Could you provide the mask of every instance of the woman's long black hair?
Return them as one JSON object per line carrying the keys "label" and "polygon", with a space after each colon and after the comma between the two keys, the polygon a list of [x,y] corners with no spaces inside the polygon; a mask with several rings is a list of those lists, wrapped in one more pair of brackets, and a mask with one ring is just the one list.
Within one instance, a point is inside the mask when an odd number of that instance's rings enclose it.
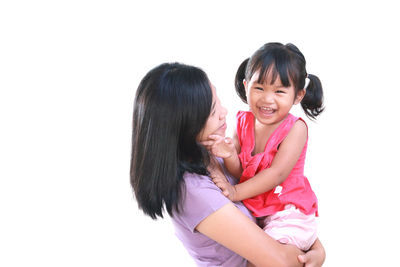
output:
{"label": "woman's long black hair", "polygon": [[242,80],[250,81],[255,72],[259,71],[258,83],[263,83],[267,73],[272,70],[272,85],[279,74],[283,86],[288,87],[293,83],[295,90],[295,95],[305,87],[305,80],[308,76],[310,82],[306,89],[306,93],[301,102],[302,109],[309,118],[314,119],[324,110],[323,103],[323,93],[321,81],[318,77],[312,74],[308,74],[306,70],[306,61],[304,56],[296,46],[290,43],[285,45],[278,43],[266,43],[260,48],[249,58],[242,62],[237,71],[235,79],[235,87],[237,93],[243,102],[247,103],[246,91]]}
{"label": "woman's long black hair", "polygon": [[179,212],[179,202],[183,194],[183,175],[185,171],[204,175],[208,174],[206,167],[209,162],[209,155],[205,148],[195,140],[204,127],[211,111],[212,101],[212,92],[209,80],[205,72],[198,68],[178,63],[164,63],[149,71],[141,81],[137,90],[134,105],[130,180],[138,205],[145,213],[155,220],[158,216],[163,217],[164,208],[172,216],[173,211]]}

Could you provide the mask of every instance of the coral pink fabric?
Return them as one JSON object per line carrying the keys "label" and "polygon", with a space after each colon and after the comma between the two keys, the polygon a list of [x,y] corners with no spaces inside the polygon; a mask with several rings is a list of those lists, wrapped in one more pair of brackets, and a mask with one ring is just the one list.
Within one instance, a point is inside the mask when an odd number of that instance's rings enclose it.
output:
{"label": "coral pink fabric", "polygon": [[[307,179],[304,175],[304,166],[308,139],[296,164],[289,175],[281,185],[274,189],[243,201],[247,208],[252,212],[255,217],[259,217],[271,215],[284,209],[286,204],[293,204],[303,213],[307,215],[314,214],[318,215],[317,199]],[[254,132],[255,118],[251,111],[239,111],[237,115],[237,134],[241,148],[239,156],[243,169],[244,170],[240,179],[240,183],[249,180],[260,171],[270,167],[272,161],[278,150],[279,144],[284,140],[295,123],[298,119],[302,119],[289,114],[285,119],[270,136],[267,142],[263,153],[252,155],[255,145]]]}

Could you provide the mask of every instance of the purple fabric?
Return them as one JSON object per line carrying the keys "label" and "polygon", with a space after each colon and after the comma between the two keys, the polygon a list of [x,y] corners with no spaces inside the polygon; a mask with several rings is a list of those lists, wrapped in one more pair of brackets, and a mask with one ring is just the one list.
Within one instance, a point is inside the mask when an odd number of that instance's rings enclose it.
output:
{"label": "purple fabric", "polygon": [[[195,261],[198,266],[226,266],[233,267],[246,266],[247,260],[204,235],[195,230],[196,226],[204,219],[217,210],[231,201],[223,196],[220,189],[213,183],[209,177],[196,174],[185,173],[184,177],[185,185],[185,194],[182,199],[181,206],[181,212],[173,214],[172,219],[175,229],[176,236],[180,239],[183,244]],[[240,201],[235,204],[243,213],[254,221],[254,219],[246,208]],[[224,168],[225,175],[232,184],[237,183],[236,179],[229,175]]]}

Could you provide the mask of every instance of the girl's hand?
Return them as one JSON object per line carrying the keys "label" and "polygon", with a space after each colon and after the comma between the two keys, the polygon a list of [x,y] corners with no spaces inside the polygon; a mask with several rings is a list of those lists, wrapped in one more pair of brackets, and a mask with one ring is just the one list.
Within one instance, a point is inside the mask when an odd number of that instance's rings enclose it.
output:
{"label": "girl's hand", "polygon": [[226,197],[232,201],[236,201],[235,197],[236,193],[236,190],[234,186],[230,184],[226,178],[227,177],[222,177],[217,174],[212,174],[209,176],[213,179],[212,180],[216,185],[218,187],[222,190],[222,194]]}
{"label": "girl's hand", "polygon": [[210,150],[212,153],[214,155],[221,158],[228,158],[232,156],[236,151],[234,144],[232,139],[228,137],[224,137],[217,135],[210,135],[209,138],[212,142],[210,146]]}

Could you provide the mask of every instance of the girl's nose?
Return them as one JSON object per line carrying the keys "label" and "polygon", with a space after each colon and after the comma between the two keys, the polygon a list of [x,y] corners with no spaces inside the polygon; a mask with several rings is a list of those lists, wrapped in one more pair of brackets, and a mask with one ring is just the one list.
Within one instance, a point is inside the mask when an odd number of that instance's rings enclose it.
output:
{"label": "girl's nose", "polygon": [[274,101],[274,94],[269,92],[265,92],[263,98],[266,103],[273,103]]}

